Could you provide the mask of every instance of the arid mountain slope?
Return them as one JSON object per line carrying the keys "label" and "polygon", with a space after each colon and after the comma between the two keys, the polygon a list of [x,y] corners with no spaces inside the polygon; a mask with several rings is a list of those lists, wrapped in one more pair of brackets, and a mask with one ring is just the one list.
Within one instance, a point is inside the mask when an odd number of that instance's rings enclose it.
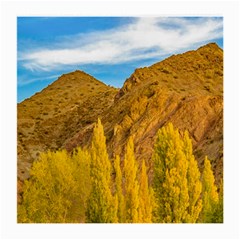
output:
{"label": "arid mountain slope", "polygon": [[[101,117],[104,125],[110,155],[117,154],[123,155],[125,144],[130,135],[134,136],[135,148],[138,160],[144,159],[148,161],[149,166],[151,166],[151,156],[157,131],[161,127],[168,122],[172,122],[175,126],[182,130],[188,130],[193,140],[194,152],[199,162],[199,166],[201,167],[206,154],[212,161],[217,179],[222,176],[223,146],[223,51],[215,44],[209,44],[200,48],[196,51],[192,51],[171,57],[150,67],[138,69],[129,77],[115,97],[114,104],[104,111]],[[72,138],[67,141],[65,145],[68,149],[77,144],[79,138],[76,139]],[[84,128],[77,135],[84,137]],[[82,142],[88,142],[87,138]]]}
{"label": "arid mountain slope", "polygon": [[[209,44],[195,51],[192,51],[169,58],[148,68],[138,69],[135,72],[126,82],[115,99],[114,107],[118,113],[125,103],[131,103],[124,108],[129,110],[124,113],[122,120],[116,123],[121,132],[122,136],[127,134],[126,130],[130,124],[129,134],[134,135],[136,140],[136,148],[139,158],[144,157],[149,160],[156,133],[158,129],[168,122],[172,122],[174,126],[183,130],[187,129],[192,137],[196,156],[201,164],[205,155],[208,155],[216,167],[217,172],[221,171],[222,167],[223,129],[223,51],[215,44]],[[112,140],[113,144],[118,145],[115,139]]]}
{"label": "arid mountain slope", "polygon": [[223,162],[223,50],[213,43],[202,47],[195,51],[191,51],[168,58],[149,67],[137,69],[125,82],[122,88],[118,90],[107,86],[81,71],[63,75],[55,82],[41,92],[26,100],[18,105],[18,177],[22,180],[28,177],[30,164],[36,159],[39,152],[51,149],[66,148],[70,151],[78,145],[85,146],[90,142],[94,122],[100,117],[104,126],[110,156],[117,154],[123,156],[125,143],[131,134],[134,138],[136,154],[138,161],[147,160],[148,165],[151,166],[151,156],[157,131],[161,127],[170,121],[181,130],[188,130],[193,140],[194,152],[201,168],[204,156],[208,155],[213,164],[215,173],[218,179],[222,176],[223,172],[222,166]]}
{"label": "arid mountain slope", "polygon": [[96,120],[98,116],[101,116],[103,110],[110,107],[117,92],[117,89],[107,86],[89,75],[81,71],[75,71],[75,72],[63,75],[56,81],[43,90],[18,105],[18,178],[23,180],[29,177],[29,169],[32,163],[42,151],[59,149],[63,146],[65,141],[73,137],[78,132],[92,125]]}

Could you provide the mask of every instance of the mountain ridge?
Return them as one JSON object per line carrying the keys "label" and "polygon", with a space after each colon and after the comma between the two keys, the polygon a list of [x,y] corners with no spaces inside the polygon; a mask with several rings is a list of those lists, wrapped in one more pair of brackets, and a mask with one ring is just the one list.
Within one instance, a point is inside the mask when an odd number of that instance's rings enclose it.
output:
{"label": "mountain ridge", "polygon": [[152,164],[151,159],[156,133],[159,128],[170,122],[181,131],[188,130],[193,142],[193,149],[201,170],[205,155],[208,155],[212,163],[217,181],[222,178],[223,172],[223,50],[214,43],[210,43],[196,50],[172,56],[151,66],[137,69],[125,82],[122,88],[118,89],[108,86],[82,71],[77,71],[63,75],[56,81],[43,90],[18,105],[18,178],[21,182],[29,177],[29,170],[33,161],[37,158],[39,153],[48,149],[53,150],[64,148],[70,151],[77,146],[86,146],[90,144],[93,125],[100,117],[104,126],[108,150],[111,158],[117,154],[123,157],[125,143],[131,135],[134,139],[136,157],[138,161],[146,160],[147,165],[150,169],[149,175],[151,175]]}

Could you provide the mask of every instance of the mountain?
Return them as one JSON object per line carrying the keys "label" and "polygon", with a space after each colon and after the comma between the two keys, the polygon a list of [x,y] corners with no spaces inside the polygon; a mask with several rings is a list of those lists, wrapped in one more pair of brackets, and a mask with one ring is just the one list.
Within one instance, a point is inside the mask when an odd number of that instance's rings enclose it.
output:
{"label": "mountain", "polygon": [[29,177],[29,170],[34,160],[36,160],[40,152],[59,149],[64,146],[65,141],[74,137],[76,133],[87,127],[91,126],[102,113],[105,108],[109,108],[118,90],[112,87],[106,85],[87,74],[78,70],[68,74],[64,74],[56,81],[40,92],[18,104],[17,109],[17,137],[17,142],[18,146],[17,150],[18,160],[18,186],[20,190],[22,186],[22,181]]}
{"label": "mountain", "polygon": [[63,75],[56,81],[40,92],[18,104],[18,169],[19,191],[21,191],[21,182],[29,176],[29,170],[32,163],[42,151],[64,148],[70,151],[78,145],[85,146],[90,143],[94,122],[101,118],[104,128],[110,157],[116,154],[123,156],[125,143],[129,137],[133,135],[137,160],[145,159],[150,169],[149,173],[151,177],[151,157],[157,130],[169,122],[181,130],[188,130],[193,141],[193,149],[201,170],[203,164],[203,160],[206,154],[212,163],[217,181],[223,176],[223,50],[214,43],[210,43],[196,50],[172,56],[151,66],[137,69],[125,82],[121,90],[106,85],[87,74],[81,71],[77,71]]}

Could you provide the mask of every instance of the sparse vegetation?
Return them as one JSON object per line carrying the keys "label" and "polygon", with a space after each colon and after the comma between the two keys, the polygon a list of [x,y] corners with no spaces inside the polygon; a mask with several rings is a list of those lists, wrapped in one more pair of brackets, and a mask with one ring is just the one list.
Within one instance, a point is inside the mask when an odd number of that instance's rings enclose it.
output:
{"label": "sparse vegetation", "polygon": [[206,78],[208,79],[212,78],[212,74],[213,76],[212,71],[213,70],[208,69],[207,68],[205,75]]}
{"label": "sparse vegetation", "polygon": [[212,91],[212,88],[210,84],[206,84],[205,86],[204,84],[204,89],[210,92]]}

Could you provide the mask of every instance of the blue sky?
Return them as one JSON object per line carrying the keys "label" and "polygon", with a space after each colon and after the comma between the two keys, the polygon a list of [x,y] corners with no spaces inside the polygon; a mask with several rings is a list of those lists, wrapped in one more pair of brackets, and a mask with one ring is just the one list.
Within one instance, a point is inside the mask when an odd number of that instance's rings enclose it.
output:
{"label": "blue sky", "polygon": [[17,84],[18,102],[20,102],[41,90],[54,81],[61,75],[79,69],[84,71],[107,84],[117,87],[121,87],[126,80],[136,68],[151,65],[171,55],[183,52],[191,49],[195,49],[209,42],[215,42],[223,49],[223,17],[162,17],[156,18],[146,17],[142,18],[130,17],[17,17]]}

